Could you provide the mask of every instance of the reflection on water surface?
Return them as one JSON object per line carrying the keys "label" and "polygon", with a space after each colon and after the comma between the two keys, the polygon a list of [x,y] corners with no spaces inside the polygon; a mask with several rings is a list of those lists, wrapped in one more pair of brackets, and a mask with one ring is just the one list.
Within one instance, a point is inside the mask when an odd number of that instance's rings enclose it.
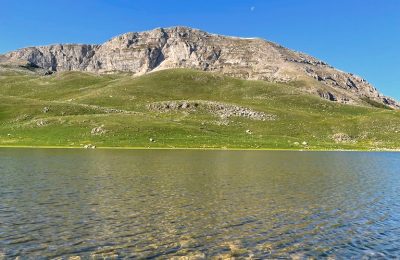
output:
{"label": "reflection on water surface", "polygon": [[202,257],[229,256],[262,258],[319,257],[358,258],[363,257],[387,257],[400,255],[400,158],[400,154],[392,153],[242,151],[187,151],[147,150],[137,151],[95,150],[0,149],[0,255],[6,258],[19,256],[34,257],[82,256],[150,258],[154,257],[169,258],[184,256]]}

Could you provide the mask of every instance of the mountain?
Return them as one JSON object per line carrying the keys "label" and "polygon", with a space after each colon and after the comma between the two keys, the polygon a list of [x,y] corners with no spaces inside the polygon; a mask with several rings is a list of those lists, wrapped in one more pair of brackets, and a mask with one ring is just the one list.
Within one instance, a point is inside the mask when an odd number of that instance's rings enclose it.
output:
{"label": "mountain", "polygon": [[361,150],[400,150],[400,110],[397,102],[378,93],[376,89],[359,77],[337,70],[323,62],[304,54],[292,51],[273,43],[258,39],[246,39],[216,35],[184,27],[175,27],[139,33],[130,33],[119,36],[101,45],[77,45],[69,44],[27,48],[8,53],[0,56],[0,146],[101,147],[178,148],[260,149]]}
{"label": "mountain", "polygon": [[220,73],[224,75],[242,79],[259,80],[278,83],[303,82],[300,87],[301,92],[313,94],[327,100],[341,103],[368,106],[385,106],[395,109],[400,109],[400,103],[379,93],[374,87],[365,80],[358,76],[338,70],[324,62],[305,54],[290,50],[277,44],[260,39],[253,38],[249,39],[211,34],[203,31],[186,27],[173,27],[171,28],[161,28],[144,32],[127,33],[116,37],[100,45],[78,44],[61,44],[39,47],[30,47],[10,52],[0,56],[0,63],[2,67],[16,65],[23,66],[39,71],[43,71],[47,74],[54,72],[77,71],[104,74],[128,72],[138,76],[159,70],[183,68]]}

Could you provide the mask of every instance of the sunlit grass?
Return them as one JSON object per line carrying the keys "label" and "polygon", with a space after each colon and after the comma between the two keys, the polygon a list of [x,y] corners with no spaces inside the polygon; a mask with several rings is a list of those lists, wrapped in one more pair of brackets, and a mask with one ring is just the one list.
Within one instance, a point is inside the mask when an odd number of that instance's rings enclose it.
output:
{"label": "sunlit grass", "polygon": [[[288,84],[269,83],[260,81],[246,81],[209,73],[183,69],[176,69],[156,72],[136,78],[126,74],[102,75],[76,72],[60,73],[49,76],[41,76],[30,73],[16,72],[0,72],[0,145],[80,146],[91,143],[101,147],[124,147],[229,148],[310,149],[361,149],[400,148],[400,112],[392,110],[344,105],[327,101],[302,93],[298,88],[307,86],[307,82],[295,82]],[[179,111],[160,113],[148,110],[147,105],[152,102],[167,101],[172,100],[207,100],[237,105],[277,116],[277,121],[259,121],[238,117],[230,117],[226,126],[218,116],[203,110],[195,112]],[[331,137],[337,133],[343,133],[351,137],[351,142],[337,142]],[[102,135],[91,135],[91,129],[101,125],[107,132]],[[109,112],[111,108],[125,111],[123,112]],[[251,134],[245,132],[250,129]]]}

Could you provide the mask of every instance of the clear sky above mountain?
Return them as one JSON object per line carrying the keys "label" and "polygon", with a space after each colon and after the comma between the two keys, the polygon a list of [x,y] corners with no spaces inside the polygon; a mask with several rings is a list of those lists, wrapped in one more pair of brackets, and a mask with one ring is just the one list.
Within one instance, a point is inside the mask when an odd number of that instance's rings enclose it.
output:
{"label": "clear sky above mountain", "polygon": [[261,37],[299,51],[305,52],[323,60],[340,69],[360,75],[372,83],[385,94],[400,99],[400,53],[398,49],[400,45],[400,0],[338,0],[332,1],[310,0],[206,0],[199,1],[165,0],[142,1],[124,0],[66,0],[52,1],[48,0],[30,1],[0,0],[0,54],[22,47],[58,43],[101,43],[116,35],[131,31],[141,31],[161,27],[184,25],[214,33],[246,37]]}

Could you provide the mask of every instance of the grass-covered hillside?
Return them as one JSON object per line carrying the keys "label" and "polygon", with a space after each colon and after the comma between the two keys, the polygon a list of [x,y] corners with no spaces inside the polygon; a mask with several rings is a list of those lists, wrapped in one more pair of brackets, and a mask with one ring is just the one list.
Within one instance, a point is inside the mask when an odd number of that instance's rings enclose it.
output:
{"label": "grass-covered hillside", "polygon": [[283,84],[241,80],[210,73],[181,69],[161,71],[138,77],[123,74],[103,75],[75,72],[60,73],[44,76],[22,70],[3,69],[0,73],[0,146],[56,146],[79,147],[89,144],[102,147],[225,148],[311,149],[376,149],[385,148],[396,149],[400,148],[400,112],[383,108],[364,107],[345,105],[327,101],[304,93],[300,88],[309,83],[299,82]]}

